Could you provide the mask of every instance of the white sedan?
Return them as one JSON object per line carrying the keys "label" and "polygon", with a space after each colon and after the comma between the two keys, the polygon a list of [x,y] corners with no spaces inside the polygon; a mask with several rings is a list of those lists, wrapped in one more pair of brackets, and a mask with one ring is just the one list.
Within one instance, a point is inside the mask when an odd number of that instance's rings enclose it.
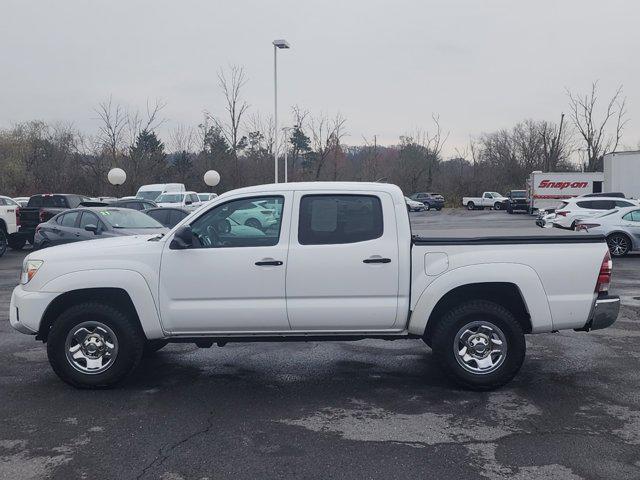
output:
{"label": "white sedan", "polygon": [[640,208],[634,207],[616,209],[589,219],[578,220],[575,227],[576,231],[584,231],[605,236],[611,255],[615,257],[621,257],[626,255],[630,252],[640,250]]}
{"label": "white sedan", "polygon": [[407,208],[409,212],[419,211],[423,211],[427,209],[424,203],[417,201],[405,196],[405,201],[407,205]]}
{"label": "white sedan", "polygon": [[560,205],[555,211],[556,216],[552,223],[555,227],[573,230],[578,220],[582,220],[594,217],[613,209],[639,206],[638,201],[613,197],[577,197],[562,201]]}

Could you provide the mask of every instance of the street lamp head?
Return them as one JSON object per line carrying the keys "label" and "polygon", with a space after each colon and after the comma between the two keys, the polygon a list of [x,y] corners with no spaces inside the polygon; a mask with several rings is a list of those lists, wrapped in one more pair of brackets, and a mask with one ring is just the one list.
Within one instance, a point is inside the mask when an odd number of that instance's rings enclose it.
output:
{"label": "street lamp head", "polygon": [[279,40],[275,40],[272,42],[274,46],[280,49],[289,49],[290,47],[290,45],[286,40],[282,39],[277,39]]}

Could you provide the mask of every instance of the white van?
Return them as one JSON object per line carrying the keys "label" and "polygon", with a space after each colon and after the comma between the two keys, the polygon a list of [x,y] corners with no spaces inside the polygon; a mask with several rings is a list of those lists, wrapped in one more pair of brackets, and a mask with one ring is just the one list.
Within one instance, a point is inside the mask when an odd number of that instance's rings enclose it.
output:
{"label": "white van", "polygon": [[136,198],[148,200],[155,201],[157,197],[164,193],[169,192],[185,192],[185,185],[180,183],[167,183],[165,184],[154,184],[144,185],[140,187],[136,194]]}

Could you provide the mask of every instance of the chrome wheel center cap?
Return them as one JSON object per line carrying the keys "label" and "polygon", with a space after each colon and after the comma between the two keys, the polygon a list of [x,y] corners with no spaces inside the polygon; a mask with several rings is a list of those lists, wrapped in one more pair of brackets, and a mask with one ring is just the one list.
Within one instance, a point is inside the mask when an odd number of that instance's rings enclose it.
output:
{"label": "chrome wheel center cap", "polygon": [[105,344],[104,339],[99,335],[94,334],[88,335],[83,344],[83,348],[84,353],[88,356],[95,357],[101,356],[104,352],[105,348]]}
{"label": "chrome wheel center cap", "polygon": [[478,356],[486,356],[490,351],[490,339],[486,335],[482,334],[475,334],[470,337],[468,341],[468,347],[470,351],[474,354]]}

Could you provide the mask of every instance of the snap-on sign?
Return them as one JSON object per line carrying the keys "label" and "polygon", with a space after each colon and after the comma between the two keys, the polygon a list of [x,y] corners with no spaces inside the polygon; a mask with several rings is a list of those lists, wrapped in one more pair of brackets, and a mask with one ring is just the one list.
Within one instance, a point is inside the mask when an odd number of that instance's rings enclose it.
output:
{"label": "snap-on sign", "polygon": [[539,185],[539,188],[553,188],[561,190],[567,188],[576,188],[578,189],[583,188],[587,188],[590,182],[554,182],[547,180],[542,180]]}

